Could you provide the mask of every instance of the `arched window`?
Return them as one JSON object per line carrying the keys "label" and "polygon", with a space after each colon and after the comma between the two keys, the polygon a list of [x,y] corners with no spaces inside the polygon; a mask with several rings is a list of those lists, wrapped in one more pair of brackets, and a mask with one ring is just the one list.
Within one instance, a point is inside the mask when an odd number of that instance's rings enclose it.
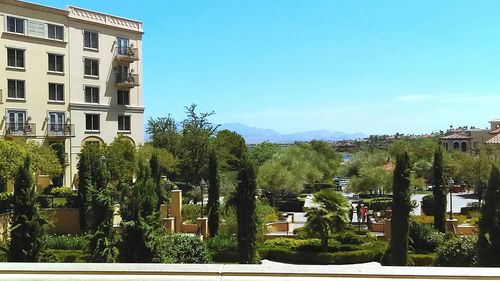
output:
{"label": "arched window", "polygon": [[447,151],[448,149],[448,142],[444,142],[445,148]]}
{"label": "arched window", "polygon": [[456,141],[453,143],[453,148],[456,150],[458,150],[460,147],[459,143]]}
{"label": "arched window", "polygon": [[467,150],[467,143],[466,142],[462,142],[461,145],[461,150],[462,152],[466,152]]}

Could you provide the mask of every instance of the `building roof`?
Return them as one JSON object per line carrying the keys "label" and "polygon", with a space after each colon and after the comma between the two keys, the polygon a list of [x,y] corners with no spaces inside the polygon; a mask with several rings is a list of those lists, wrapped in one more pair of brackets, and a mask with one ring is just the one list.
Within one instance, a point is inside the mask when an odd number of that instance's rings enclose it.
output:
{"label": "building roof", "polygon": [[490,139],[485,143],[489,144],[500,144],[500,134],[497,134],[497,135]]}
{"label": "building roof", "polygon": [[496,129],[492,130],[488,133],[495,135],[500,133],[500,128],[498,128]]}
{"label": "building roof", "polygon": [[452,139],[450,140],[457,139],[471,139],[472,137],[457,133],[453,133],[455,134],[448,135],[440,138],[443,139]]}
{"label": "building roof", "polygon": [[494,119],[488,122],[492,123],[496,122],[500,122],[500,118],[495,118],[497,119]]}

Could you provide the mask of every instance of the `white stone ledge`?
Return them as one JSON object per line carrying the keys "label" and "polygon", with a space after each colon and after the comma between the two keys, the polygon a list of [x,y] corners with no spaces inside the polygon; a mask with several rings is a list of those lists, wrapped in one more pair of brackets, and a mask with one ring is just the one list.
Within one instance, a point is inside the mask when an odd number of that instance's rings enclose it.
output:
{"label": "white stone ledge", "polygon": [[389,279],[396,280],[500,280],[500,268],[454,268],[432,267],[384,267],[371,264],[351,265],[330,265],[326,266],[312,265],[292,265],[273,263],[258,265],[212,264],[207,265],[191,264],[87,264],[65,263],[0,263],[0,280],[63,280],[67,281],[120,280],[201,280],[205,281],[220,280],[256,281],[261,280],[282,281],[289,280],[293,281],[306,280],[385,280]]}

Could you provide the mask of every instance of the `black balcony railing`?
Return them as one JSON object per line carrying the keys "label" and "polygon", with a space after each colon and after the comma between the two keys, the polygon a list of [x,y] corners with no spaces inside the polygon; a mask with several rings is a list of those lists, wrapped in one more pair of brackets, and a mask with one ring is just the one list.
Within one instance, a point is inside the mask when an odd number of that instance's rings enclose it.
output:
{"label": "black balcony railing", "polygon": [[116,82],[118,86],[129,87],[134,87],[139,85],[139,78],[138,74],[127,73],[121,72],[117,72],[116,75]]}
{"label": "black balcony railing", "polygon": [[35,136],[36,134],[36,124],[34,123],[6,123],[6,135],[11,136]]}
{"label": "black balcony railing", "polygon": [[48,124],[47,131],[48,136],[57,137],[70,137],[74,136],[74,124]]}
{"label": "black balcony railing", "polygon": [[119,46],[117,47],[116,48],[116,59],[120,61],[127,62],[132,62],[138,60],[139,60],[139,53],[138,48],[126,46]]}

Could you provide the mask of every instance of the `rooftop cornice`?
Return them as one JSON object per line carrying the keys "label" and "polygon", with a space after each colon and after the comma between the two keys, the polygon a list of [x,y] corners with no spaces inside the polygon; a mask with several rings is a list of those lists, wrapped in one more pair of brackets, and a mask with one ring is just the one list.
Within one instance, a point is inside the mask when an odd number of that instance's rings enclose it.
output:
{"label": "rooftop cornice", "polygon": [[125,18],[119,17],[98,12],[76,7],[72,6],[66,6],[69,13],[69,18],[72,18],[90,22],[118,28],[125,29],[136,32],[143,33],[142,22]]}
{"label": "rooftop cornice", "polygon": [[0,0],[0,3],[26,8],[39,11],[51,13],[66,16],[68,15],[68,11],[63,9],[53,8],[55,7],[46,6],[29,2],[14,0]]}

